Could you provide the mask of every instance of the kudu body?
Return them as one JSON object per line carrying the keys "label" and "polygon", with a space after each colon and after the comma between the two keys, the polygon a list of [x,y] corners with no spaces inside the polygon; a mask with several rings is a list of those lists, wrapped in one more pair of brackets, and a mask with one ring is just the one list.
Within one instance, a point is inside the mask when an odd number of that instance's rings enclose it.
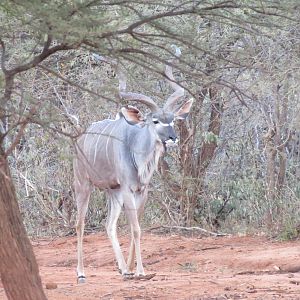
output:
{"label": "kudu body", "polygon": [[[161,110],[151,98],[141,94],[126,92],[126,82],[123,74],[119,73],[120,89],[120,96],[124,99],[141,102],[149,107],[152,112],[145,116],[136,108],[130,106],[122,108],[115,120],[104,120],[92,124],[76,143],[76,156],[74,160],[74,173],[75,177],[74,184],[78,213],[76,226],[78,241],[78,259],[77,274],[79,282],[85,282],[83,263],[83,253],[82,246],[84,227],[84,221],[88,206],[90,194],[94,186],[105,191],[109,207],[106,225],[107,233],[111,241],[120,272],[124,276],[129,276],[134,269],[136,257],[136,270],[135,275],[140,276],[145,275],[141,257],[140,240],[141,232],[139,224],[139,216],[142,214],[147,197],[149,183],[158,163],[160,157],[168,146],[177,143],[177,138],[173,127],[175,118],[184,119],[187,115],[192,104],[192,100],[188,101],[178,109],[174,109],[175,101],[184,95],[184,89],[175,83],[171,67],[167,66],[166,75],[175,92],[170,96]],[[117,221],[123,206],[130,225],[132,236],[128,259],[126,263],[117,238]]]}

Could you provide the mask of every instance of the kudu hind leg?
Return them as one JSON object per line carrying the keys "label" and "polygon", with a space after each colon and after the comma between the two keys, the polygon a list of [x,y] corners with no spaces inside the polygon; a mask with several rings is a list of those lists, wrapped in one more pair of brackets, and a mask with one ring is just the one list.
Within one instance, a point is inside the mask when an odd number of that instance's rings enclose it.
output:
{"label": "kudu hind leg", "polygon": [[83,239],[85,222],[85,218],[88,207],[90,194],[91,192],[90,185],[89,187],[87,183],[85,187],[75,187],[75,191],[77,207],[77,220],[76,224],[77,240],[77,250],[78,262],[77,269],[78,283],[84,283],[85,281],[85,276],[83,262]]}
{"label": "kudu hind leg", "polygon": [[109,208],[107,220],[106,224],[106,228],[108,236],[110,239],[118,265],[120,272],[124,275],[128,273],[127,267],[117,236],[117,222],[120,215],[123,204],[123,200],[119,193],[116,193],[108,195],[108,208]]}

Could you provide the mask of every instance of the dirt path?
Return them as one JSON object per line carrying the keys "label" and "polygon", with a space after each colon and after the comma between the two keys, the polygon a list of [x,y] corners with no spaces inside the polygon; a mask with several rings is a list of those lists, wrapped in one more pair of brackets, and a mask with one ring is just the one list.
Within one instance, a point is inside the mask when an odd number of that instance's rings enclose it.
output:
{"label": "dirt path", "polygon": [[[164,235],[144,234],[142,244],[145,269],[148,273],[158,273],[155,277],[148,281],[123,281],[121,276],[117,272],[110,243],[105,234],[101,233],[87,236],[84,242],[86,274],[88,276],[86,284],[77,285],[75,273],[76,265],[76,238],[60,238],[52,241],[47,239],[39,240],[33,243],[40,267],[40,271],[44,284],[57,283],[57,289],[46,289],[48,299],[54,300],[105,299],[203,299],[207,300],[212,299],[300,299],[300,242],[273,242],[261,237],[188,238],[176,235]],[[120,240],[124,249],[128,247],[128,236],[121,236]],[[6,299],[3,289],[0,285],[0,299]]]}

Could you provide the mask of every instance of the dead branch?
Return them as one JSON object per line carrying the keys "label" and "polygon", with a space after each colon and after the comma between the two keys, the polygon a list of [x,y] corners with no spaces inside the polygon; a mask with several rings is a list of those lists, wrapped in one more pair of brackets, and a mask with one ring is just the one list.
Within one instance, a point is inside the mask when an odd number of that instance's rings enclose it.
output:
{"label": "dead branch", "polygon": [[175,229],[185,231],[199,231],[210,236],[229,236],[229,234],[225,233],[218,233],[207,230],[200,227],[194,227],[196,226],[191,227],[177,226],[173,226],[162,225],[154,227],[153,227],[149,229],[150,231],[155,230],[160,228],[169,229]]}

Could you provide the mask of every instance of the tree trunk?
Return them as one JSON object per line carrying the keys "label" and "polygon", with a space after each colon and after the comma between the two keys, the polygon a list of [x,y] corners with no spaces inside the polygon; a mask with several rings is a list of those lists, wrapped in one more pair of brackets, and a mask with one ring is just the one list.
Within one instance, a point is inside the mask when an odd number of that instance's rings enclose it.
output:
{"label": "tree trunk", "polygon": [[269,144],[267,144],[266,149],[267,162],[266,187],[267,187],[266,194],[267,198],[270,203],[274,203],[277,194],[276,187],[276,151],[275,151],[273,146]]}
{"label": "tree trunk", "polygon": [[[204,99],[208,92],[211,103],[211,111],[207,131],[214,134],[217,138],[221,131],[223,106],[218,96],[216,87],[212,87],[201,91],[198,103],[200,104],[192,113],[194,127],[192,130],[187,127],[186,123],[180,123],[180,140],[185,143],[181,145],[180,150],[181,164],[185,180],[182,182],[181,205],[181,214],[185,216],[185,225],[190,226],[193,224],[195,215],[195,209],[201,209],[197,204],[197,200],[203,192],[203,182],[205,174],[210,163],[213,159],[217,146],[217,140],[208,142],[204,142],[202,146],[198,150],[198,155],[193,155],[195,139],[195,132],[197,129],[195,125],[203,122],[203,116],[201,110]],[[190,191],[187,195],[186,190]],[[191,140],[188,142],[184,142],[187,140]]]}
{"label": "tree trunk", "polygon": [[10,172],[7,160],[2,149],[0,147],[0,246],[0,270],[1,278],[8,300],[19,300],[41,300],[46,299],[43,289],[38,267],[31,244],[27,236],[24,226],[22,222],[15,191]]}
{"label": "tree trunk", "polygon": [[267,160],[266,169],[266,197],[270,203],[273,203],[280,194],[285,184],[287,167],[287,157],[285,148],[287,145],[291,137],[288,121],[288,96],[289,87],[285,80],[283,94],[279,92],[283,87],[277,85],[274,89],[274,111],[269,120],[269,126],[267,134],[264,136],[264,140],[266,147],[266,156]]}
{"label": "tree trunk", "polygon": [[[218,98],[217,91],[214,87],[209,89],[209,94],[211,101],[211,112],[209,124],[208,131],[212,133],[217,137],[219,136],[221,130],[222,120],[223,105]],[[203,177],[207,169],[215,154],[217,146],[217,140],[213,141],[205,142],[202,147],[199,153],[197,165],[199,166],[194,170],[198,173],[193,176]]]}

